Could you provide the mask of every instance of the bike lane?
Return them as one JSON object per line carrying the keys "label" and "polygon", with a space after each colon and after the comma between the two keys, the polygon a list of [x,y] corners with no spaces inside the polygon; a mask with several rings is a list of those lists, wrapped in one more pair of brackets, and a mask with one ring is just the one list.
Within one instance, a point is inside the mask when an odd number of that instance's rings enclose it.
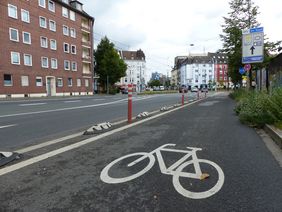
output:
{"label": "bike lane", "polygon": [[[0,176],[0,210],[7,211],[12,210],[35,211],[165,211],[279,211],[282,207],[282,172],[279,166],[260,138],[253,129],[240,124],[233,111],[234,102],[225,96],[217,96],[201,102],[107,137],[76,149],[56,156],[5,175]],[[205,160],[200,162],[200,169],[209,174],[209,178],[200,180],[177,175],[195,172],[196,168],[183,161],[177,171],[163,174],[160,168],[172,166],[186,154],[187,146],[202,149],[196,152],[197,158]],[[116,166],[110,166],[109,175],[113,178],[125,178],[141,171],[150,163],[151,168],[142,172],[139,177],[126,182],[112,184],[100,178],[102,170],[115,160],[124,156],[140,152],[149,157],[129,167],[127,165],[140,157],[136,156],[133,160],[124,160]],[[218,191],[208,197],[194,199],[190,196],[185,195],[184,191],[203,192],[210,190],[217,182],[220,175],[213,163],[217,164],[224,173],[223,185]],[[147,154],[166,144],[176,144],[167,148],[176,149],[182,151],[161,151],[157,158],[156,154]],[[205,162],[211,160],[212,166]]]}

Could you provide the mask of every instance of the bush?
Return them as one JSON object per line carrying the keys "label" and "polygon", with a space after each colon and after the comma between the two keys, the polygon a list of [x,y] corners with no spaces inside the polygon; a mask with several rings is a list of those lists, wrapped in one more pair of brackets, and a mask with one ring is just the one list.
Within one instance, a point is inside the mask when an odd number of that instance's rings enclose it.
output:
{"label": "bush", "polygon": [[229,95],[231,98],[237,101],[240,101],[240,99],[244,98],[248,93],[246,89],[241,88],[236,90],[235,90],[231,93]]}
{"label": "bush", "polygon": [[270,96],[269,101],[268,108],[271,113],[275,116],[278,122],[282,122],[282,88],[278,88],[274,90],[273,91]]}
{"label": "bush", "polygon": [[237,105],[235,109],[236,112],[239,116],[240,121],[243,123],[256,127],[263,127],[265,123],[269,124],[273,124],[276,120],[275,116],[270,112],[268,108],[269,102],[269,98],[270,98],[266,93],[262,92],[257,92],[253,91],[247,93],[242,96],[240,96],[240,100]]}

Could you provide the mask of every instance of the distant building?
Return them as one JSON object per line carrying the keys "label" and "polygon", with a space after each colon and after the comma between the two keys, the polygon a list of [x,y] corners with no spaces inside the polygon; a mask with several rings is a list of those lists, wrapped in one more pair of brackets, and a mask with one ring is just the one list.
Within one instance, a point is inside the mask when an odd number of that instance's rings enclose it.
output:
{"label": "distant building", "polygon": [[146,89],[146,60],[144,52],[140,49],[141,50],[133,51],[120,51],[120,55],[127,65],[126,77],[121,78],[120,83],[121,86],[126,86],[129,84],[133,84],[133,85],[136,89],[137,92],[139,92]]}
{"label": "distant building", "polygon": [[179,86],[183,85],[190,86],[195,86],[199,87],[203,84],[209,85],[213,85],[217,84],[217,86],[227,86],[228,81],[227,74],[228,67],[227,64],[227,59],[226,55],[222,54],[212,53],[206,54],[194,54],[187,56],[176,57],[175,60],[174,72],[178,72],[178,79],[177,81]]}
{"label": "distant building", "polygon": [[222,86],[228,87],[228,82],[230,88],[231,81],[228,76],[228,57],[223,53],[208,53],[208,56],[212,58],[214,65],[215,81],[219,87]]}
{"label": "distant building", "polygon": [[1,20],[0,25],[0,97],[24,97],[78,95],[85,95],[93,93],[93,29],[94,19],[83,11],[82,4],[78,1],[74,0],[70,1],[66,0],[28,0],[24,1],[14,0],[1,0],[0,7]]}

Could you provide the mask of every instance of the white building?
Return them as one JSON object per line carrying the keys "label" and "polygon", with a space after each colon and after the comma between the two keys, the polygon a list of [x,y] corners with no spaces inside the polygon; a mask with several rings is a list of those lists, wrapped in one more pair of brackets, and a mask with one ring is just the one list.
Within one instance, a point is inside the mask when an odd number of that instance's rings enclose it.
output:
{"label": "white building", "polygon": [[120,51],[120,55],[127,65],[126,77],[121,78],[120,83],[121,86],[126,86],[129,84],[133,84],[137,92],[144,90],[147,82],[146,69],[146,63],[145,56],[144,52],[140,49],[141,50],[133,51]]}
{"label": "white building", "polygon": [[182,85],[195,86],[200,87],[201,84],[206,84],[213,83],[215,80],[214,64],[211,57],[205,56],[188,56],[186,60],[183,61],[179,68],[180,70],[180,84]]}

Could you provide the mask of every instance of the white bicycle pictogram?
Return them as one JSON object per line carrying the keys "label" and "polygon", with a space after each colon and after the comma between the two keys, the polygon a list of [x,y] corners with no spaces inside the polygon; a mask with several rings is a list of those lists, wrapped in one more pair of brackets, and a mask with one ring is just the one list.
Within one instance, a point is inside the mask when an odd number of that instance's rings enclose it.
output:
{"label": "white bicycle pictogram", "polygon": [[[114,184],[127,182],[136,178],[144,174],[152,168],[155,162],[154,154],[156,154],[160,169],[161,173],[168,175],[173,175],[172,183],[177,192],[186,197],[194,199],[200,199],[207,198],[215,194],[220,190],[224,183],[224,174],[221,168],[215,163],[211,161],[204,159],[198,159],[196,152],[202,150],[201,148],[187,147],[186,148],[191,150],[183,150],[168,148],[166,147],[173,147],[177,144],[166,144],[159,147],[151,152],[139,152],[126,155],[115,160],[108,164],[102,171],[100,175],[101,180],[106,183],[110,184]],[[216,170],[218,179],[214,186],[209,189],[205,191],[198,192],[186,190],[181,184],[179,179],[180,177],[196,179],[197,180],[201,180],[202,172],[200,165],[200,163],[212,166]],[[120,162],[125,159],[137,156],[141,156],[132,162],[127,165],[127,167],[132,167],[142,161],[148,158],[149,162],[146,167],[136,173],[126,177],[113,177],[109,176],[109,170],[116,164]],[[169,167],[167,168],[163,159],[162,152],[166,152],[185,153],[185,155]],[[194,172],[183,171],[184,168],[193,164],[194,168]],[[188,160],[189,156],[192,159]]]}

